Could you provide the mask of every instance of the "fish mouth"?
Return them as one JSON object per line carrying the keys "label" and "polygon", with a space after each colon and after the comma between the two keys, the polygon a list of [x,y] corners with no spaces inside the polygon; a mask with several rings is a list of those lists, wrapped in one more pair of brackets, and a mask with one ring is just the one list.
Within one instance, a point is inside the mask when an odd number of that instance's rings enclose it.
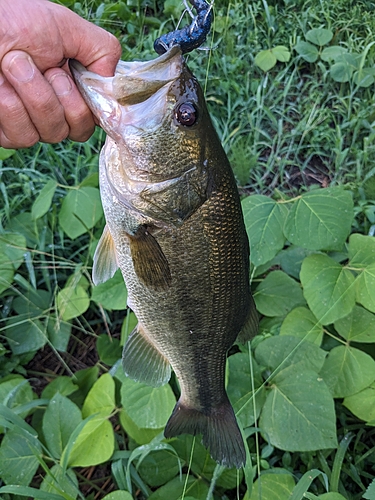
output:
{"label": "fish mouth", "polygon": [[139,108],[147,101],[147,108],[156,116],[162,116],[162,107],[167,95],[170,84],[180,77],[183,70],[183,58],[179,46],[173,46],[164,54],[153,60],[144,62],[140,61],[133,61],[129,62],[119,61],[113,77],[103,77],[86,69],[82,64],[75,60],[69,60],[69,66],[76,84],[86,103],[105,131],[111,136],[120,126],[129,125],[141,127],[141,121],[139,117],[144,115]]}

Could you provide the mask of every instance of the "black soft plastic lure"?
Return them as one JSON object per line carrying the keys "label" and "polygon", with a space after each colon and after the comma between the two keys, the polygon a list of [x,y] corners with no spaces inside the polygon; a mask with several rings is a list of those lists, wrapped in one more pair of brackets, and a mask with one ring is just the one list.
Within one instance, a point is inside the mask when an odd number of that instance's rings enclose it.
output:
{"label": "black soft plastic lure", "polygon": [[160,55],[164,54],[172,46],[177,45],[180,47],[183,54],[187,53],[201,46],[206,39],[208,33],[209,33],[212,21],[212,5],[208,4],[205,0],[190,0],[190,2],[197,12],[191,24],[180,29],[161,36],[154,43],[154,50]]}

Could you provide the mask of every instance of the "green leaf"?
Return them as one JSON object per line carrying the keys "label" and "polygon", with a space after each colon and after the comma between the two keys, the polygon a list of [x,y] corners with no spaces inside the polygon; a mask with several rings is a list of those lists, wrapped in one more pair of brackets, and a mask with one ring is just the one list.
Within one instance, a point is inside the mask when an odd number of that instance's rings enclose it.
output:
{"label": "green leaf", "polygon": [[299,480],[297,484],[294,488],[292,494],[288,500],[300,500],[304,498],[311,498],[307,497],[309,488],[316,477],[322,475],[327,485],[328,481],[326,474],[325,474],[319,470],[315,469],[311,469],[306,472]]}
{"label": "green leaf", "polygon": [[[106,418],[99,415],[92,418],[86,423],[76,439],[67,459],[67,462],[70,467],[86,467],[100,464],[109,460],[113,453],[114,449],[114,432],[111,424]],[[61,461],[66,460],[64,456],[67,451],[68,447],[66,447],[63,453]]]}
{"label": "green leaf", "polygon": [[302,264],[301,273],[301,281],[303,288],[304,295],[311,310],[319,322],[324,325],[330,324],[347,315],[353,310],[355,303],[355,299],[356,289],[354,285],[355,279],[352,273],[326,255],[317,254],[306,257]]}
{"label": "green leaf", "polygon": [[333,187],[324,189],[314,190],[303,195],[295,201],[287,217],[284,230],[286,238],[293,244],[312,250],[340,250],[345,242],[350,232],[354,214],[353,209],[353,203],[351,194],[340,187]]}
{"label": "green leaf", "polygon": [[77,478],[74,472],[70,468],[65,475],[63,470],[59,464],[54,464],[50,470],[50,474],[46,474],[40,486],[41,491],[50,493],[55,494],[61,494],[65,499],[67,494],[71,499],[75,499],[79,495],[78,482]]}
{"label": "green leaf", "polygon": [[14,310],[21,315],[27,315],[29,318],[32,317],[44,315],[45,311],[49,309],[51,300],[51,294],[44,290],[36,290],[31,288],[22,295],[16,297],[13,303]]}
{"label": "green leaf", "polygon": [[153,488],[161,486],[174,478],[178,473],[180,469],[179,458],[168,450],[160,450],[158,451],[154,451],[148,454],[137,467],[137,469],[141,477],[149,486]]}
{"label": "green leaf", "polygon": [[33,204],[31,212],[32,218],[35,219],[41,218],[43,216],[47,213],[51,205],[54,194],[57,186],[57,182],[51,178],[45,185],[40,192]]}
{"label": "green leaf", "polygon": [[303,41],[299,41],[294,47],[298,54],[305,60],[310,63],[316,62],[319,56],[319,52],[315,45],[312,45],[311,43]]}
{"label": "green leaf", "polygon": [[319,28],[309,30],[306,34],[306,39],[310,42],[316,45],[321,46],[326,45],[332,40],[333,36],[333,32],[329,29]]}
{"label": "green leaf", "polygon": [[0,235],[0,255],[7,257],[12,264],[14,269],[18,269],[18,267],[22,264],[24,259],[24,255],[27,249],[26,247],[27,245],[25,237],[21,234],[17,233],[4,233]]}
{"label": "green leaf", "polygon": [[346,407],[357,417],[362,420],[366,422],[371,422],[375,423],[375,383],[372,383],[370,386],[357,393],[347,397],[344,399],[343,404]]}
{"label": "green leaf", "polygon": [[186,475],[184,474],[176,477],[158,489],[149,496],[148,500],[180,500],[186,484],[185,499],[188,497],[192,497],[198,500],[206,500],[209,488],[206,482],[201,478],[195,478],[190,475],[186,482]]}
{"label": "green leaf", "polygon": [[368,266],[375,264],[375,238],[371,236],[366,236],[359,234],[355,233],[350,236],[349,240],[348,251],[350,262],[350,267],[358,269],[359,272]]}
{"label": "green leaf", "polygon": [[254,299],[259,312],[267,316],[283,316],[298,305],[304,305],[305,303],[300,285],[297,282],[282,271],[272,271],[260,284],[257,288],[254,294]]}
{"label": "green leaf", "polygon": [[0,448],[0,476],[5,484],[14,484],[22,486],[28,486],[32,479],[39,465],[38,455],[42,452],[39,440],[30,435],[28,439],[15,428],[7,432],[4,436]]}
{"label": "green leaf", "polygon": [[38,319],[28,320],[21,320],[17,317],[13,317],[7,323],[7,327],[5,331],[6,336],[13,354],[18,355],[34,351],[36,351],[44,346],[47,341],[47,337],[44,326]]}
{"label": "green leaf", "polygon": [[30,499],[41,500],[66,500],[66,498],[60,495],[56,495],[50,492],[45,492],[35,488],[23,486],[15,485],[11,485],[9,486],[4,486],[0,488],[0,494],[7,493],[15,495],[14,498],[18,500],[18,496],[25,496]]}
{"label": "green leaf", "polygon": [[366,490],[367,491],[363,494],[363,498],[367,500],[374,500],[375,498],[375,479],[372,480],[372,481]]}
{"label": "green leaf", "polygon": [[108,373],[101,376],[94,384],[90,390],[85,400],[82,410],[82,414],[84,418],[97,413],[103,417],[110,416],[115,407],[115,384],[112,376]]}
{"label": "green leaf", "polygon": [[127,291],[121,271],[117,270],[114,276],[105,282],[93,287],[92,292],[91,299],[97,303],[102,305],[105,309],[112,310],[122,310],[127,308]]}
{"label": "green leaf", "polygon": [[69,191],[63,202],[59,215],[59,221],[60,225],[69,238],[74,239],[83,234],[89,229],[93,228],[96,223],[103,217],[103,211],[100,198],[99,190],[93,187],[85,186],[80,188]]}
{"label": "green leaf", "polygon": [[341,46],[337,46],[333,45],[334,46],[325,47],[322,52],[321,55],[321,59],[326,62],[329,62],[336,61],[338,57],[342,55],[343,54],[348,52],[347,48]]}
{"label": "green leaf", "polygon": [[249,500],[289,500],[291,494],[295,484],[293,477],[290,473],[283,472],[279,473],[271,473],[263,472],[259,478],[254,483],[252,493]]}
{"label": "green leaf", "polygon": [[292,245],[279,253],[279,262],[282,268],[282,270],[292,277],[299,280],[301,267],[304,258],[311,254],[312,251],[301,247],[297,247]]}
{"label": "green leaf", "polygon": [[81,315],[89,308],[90,300],[87,293],[82,286],[73,287],[69,286],[60,291],[57,295],[56,301],[58,309],[62,319],[65,321],[72,319]]}
{"label": "green leaf", "polygon": [[60,321],[60,318],[49,316],[47,326],[47,331],[49,339],[53,347],[57,350],[65,353],[67,349],[72,327],[71,323],[67,322]]}
{"label": "green leaf", "polygon": [[42,393],[42,398],[51,399],[55,394],[59,393],[63,396],[68,396],[78,390],[78,386],[74,383],[70,377],[66,376],[59,376],[51,381],[45,388]]}
{"label": "green leaf", "polygon": [[336,58],[336,63],[332,65],[329,72],[333,80],[340,83],[349,82],[354,72],[358,69],[359,63],[358,59],[352,54],[348,53],[344,53]]}
{"label": "green leaf", "polygon": [[299,370],[312,370],[319,372],[323,366],[327,352],[310,342],[307,342],[291,336],[277,336],[267,338],[260,343],[255,350],[255,357],[258,364],[269,368],[274,372],[296,364],[298,364]]}
{"label": "green leaf", "polygon": [[280,332],[280,335],[288,335],[312,342],[319,346],[321,344],[323,336],[323,328],[311,311],[305,307],[297,307],[290,312],[283,321]]}
{"label": "green leaf", "polygon": [[[262,372],[258,364],[254,359],[250,358],[251,353],[237,353],[229,357],[228,362],[228,385],[227,390],[228,396],[232,404],[237,417],[243,428],[249,427],[254,424],[256,416],[257,419],[265,400],[265,388],[258,389],[263,385]],[[253,387],[255,391],[255,402],[254,399],[254,394]],[[254,407],[256,414],[254,418]]]}
{"label": "green leaf", "polygon": [[111,338],[106,334],[102,334],[97,337],[96,347],[100,360],[107,365],[112,366],[121,358],[122,353],[122,349],[120,345],[120,340],[116,338]]}
{"label": "green leaf", "polygon": [[256,56],[254,60],[254,63],[261,69],[266,72],[273,68],[276,65],[277,59],[275,55],[270,49],[266,50],[263,50],[259,52]]}
{"label": "green leaf", "polygon": [[279,45],[272,48],[271,51],[276,57],[277,60],[281,62],[287,62],[290,60],[291,54],[287,47]]}
{"label": "green leaf", "polygon": [[164,425],[158,429],[151,429],[138,427],[138,425],[132,420],[124,409],[121,409],[119,416],[120,422],[123,428],[126,432],[136,443],[140,445],[144,445],[149,443],[159,434],[163,431]]}
{"label": "green leaf", "polygon": [[124,408],[131,419],[136,423],[139,428],[158,429],[164,427],[174,407],[176,400],[172,390],[169,384],[155,388],[142,383],[136,382],[125,376],[121,388],[121,400]]}
{"label": "green leaf", "polygon": [[0,147],[0,161],[6,160],[7,159],[14,155],[16,152],[16,150],[12,149],[5,149],[7,148]]}
{"label": "green leaf", "polygon": [[[0,402],[9,408],[12,409],[29,402],[34,399],[34,394],[28,381],[19,375],[9,375],[9,376],[0,380]],[[28,415],[27,411],[18,414],[23,418],[24,418]]]}
{"label": "green leaf", "polygon": [[374,76],[374,68],[362,68],[359,70],[354,72],[353,77],[353,82],[360,87],[365,88],[367,88],[371,86],[374,82],[375,81]]}
{"label": "green leaf", "polygon": [[340,494],[338,493],[333,492],[329,492],[318,496],[319,500],[348,500]]}
{"label": "green leaf", "polygon": [[358,349],[347,345],[335,347],[331,350],[327,357],[320,373],[322,377],[331,391],[334,398],[341,398],[349,396],[358,392],[369,386],[375,379],[375,362],[372,357]]}
{"label": "green leaf", "polygon": [[357,302],[375,314],[375,264],[367,266],[363,271],[356,279],[356,298]]}
{"label": "green leaf", "polygon": [[116,490],[103,497],[103,500],[133,500],[133,498],[129,492],[124,490]]}
{"label": "green leaf", "polygon": [[250,258],[252,263],[256,266],[264,264],[274,258],[277,253],[283,248],[285,240],[283,232],[283,228],[288,211],[285,205],[276,202],[270,198],[262,195],[254,195],[246,198],[242,201],[242,205],[246,229],[250,243]]}
{"label": "green leaf", "polygon": [[68,442],[71,435],[75,428],[81,423],[82,419],[81,412],[77,406],[71,401],[68,398],[57,393],[51,400],[44,414],[42,425],[43,433],[49,450],[54,458],[59,458]]}
{"label": "green leaf", "polygon": [[375,315],[359,306],[355,306],[352,312],[347,316],[335,322],[334,326],[337,331],[342,337],[351,342],[368,343],[375,343]]}
{"label": "green leaf", "polygon": [[268,437],[272,445],[280,449],[288,451],[311,451],[337,447],[336,434],[336,422],[333,399],[323,380],[314,372],[310,370],[303,371],[297,367],[292,366],[280,372],[273,380],[272,387],[262,410],[259,425]]}

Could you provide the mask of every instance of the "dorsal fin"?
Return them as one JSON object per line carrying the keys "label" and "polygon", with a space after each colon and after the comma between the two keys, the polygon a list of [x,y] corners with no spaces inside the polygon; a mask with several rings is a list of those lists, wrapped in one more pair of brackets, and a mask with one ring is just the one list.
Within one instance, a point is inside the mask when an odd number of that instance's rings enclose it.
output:
{"label": "dorsal fin", "polygon": [[92,279],[94,284],[97,285],[106,281],[114,275],[119,266],[117,260],[116,252],[113,239],[107,225],[106,225],[104,229],[95,251],[93,261]]}

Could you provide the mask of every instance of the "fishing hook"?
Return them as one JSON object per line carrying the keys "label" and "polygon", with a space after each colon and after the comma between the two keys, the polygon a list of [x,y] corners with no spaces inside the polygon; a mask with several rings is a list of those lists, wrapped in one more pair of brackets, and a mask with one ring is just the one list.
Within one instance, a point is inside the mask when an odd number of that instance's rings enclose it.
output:
{"label": "fishing hook", "polygon": [[180,47],[183,54],[187,53],[201,46],[204,42],[210,30],[212,19],[212,3],[210,4],[205,0],[189,0],[192,5],[197,11],[197,15],[195,17],[191,10],[187,5],[185,0],[184,2],[187,10],[193,19],[191,24],[181,29],[177,29],[156,39],[154,46],[155,51],[160,55],[164,54],[172,46],[177,45]]}

